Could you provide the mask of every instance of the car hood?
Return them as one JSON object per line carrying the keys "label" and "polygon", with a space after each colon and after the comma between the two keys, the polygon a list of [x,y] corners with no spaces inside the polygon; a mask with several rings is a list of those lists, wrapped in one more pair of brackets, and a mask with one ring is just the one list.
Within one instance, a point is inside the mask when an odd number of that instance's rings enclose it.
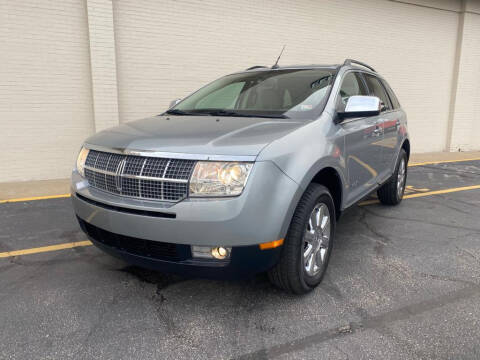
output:
{"label": "car hood", "polygon": [[186,116],[157,116],[131,122],[99,132],[88,139],[85,143],[108,148],[193,154],[222,155],[257,155],[266,145],[307,123],[286,119],[248,118],[244,117]]}

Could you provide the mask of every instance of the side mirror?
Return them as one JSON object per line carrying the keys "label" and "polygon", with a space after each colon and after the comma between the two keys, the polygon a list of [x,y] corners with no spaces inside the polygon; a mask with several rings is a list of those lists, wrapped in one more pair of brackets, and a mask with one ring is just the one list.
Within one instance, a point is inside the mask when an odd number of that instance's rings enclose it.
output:
{"label": "side mirror", "polygon": [[177,99],[176,99],[172,101],[171,102],[169,108],[169,109],[172,108],[180,102],[182,100],[179,98]]}
{"label": "side mirror", "polygon": [[363,117],[375,116],[380,114],[381,110],[381,102],[379,98],[375,96],[351,96],[348,100],[347,104],[344,111],[337,113],[338,117],[342,120],[346,118]]}

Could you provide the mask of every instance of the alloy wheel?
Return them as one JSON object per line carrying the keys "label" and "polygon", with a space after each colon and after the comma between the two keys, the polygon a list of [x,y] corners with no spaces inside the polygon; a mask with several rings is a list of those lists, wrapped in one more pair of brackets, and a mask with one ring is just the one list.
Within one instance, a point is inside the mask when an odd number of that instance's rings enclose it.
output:
{"label": "alloy wheel", "polygon": [[399,199],[402,197],[404,189],[406,177],[406,163],[404,158],[402,158],[400,163],[399,166],[397,178],[397,194]]}
{"label": "alloy wheel", "polygon": [[318,203],[313,209],[307,223],[304,236],[304,246],[303,250],[304,266],[306,273],[310,276],[315,276],[321,271],[325,264],[327,259],[327,254],[330,246],[331,220],[330,212],[326,204],[322,203]]}

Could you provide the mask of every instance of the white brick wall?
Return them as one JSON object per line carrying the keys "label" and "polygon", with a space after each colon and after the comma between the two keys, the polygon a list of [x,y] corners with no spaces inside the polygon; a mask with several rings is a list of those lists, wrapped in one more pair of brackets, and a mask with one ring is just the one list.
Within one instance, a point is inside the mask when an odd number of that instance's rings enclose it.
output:
{"label": "white brick wall", "polygon": [[[464,16],[461,43],[461,49],[459,53],[458,79],[456,89],[455,102],[452,122],[452,133],[450,147],[450,151],[467,151],[480,149],[480,1],[475,4],[473,3],[469,4],[472,10],[479,12],[477,13],[467,12]],[[475,9],[472,5],[479,6]]]}
{"label": "white brick wall", "polygon": [[454,11],[460,11],[462,7],[462,1],[454,0],[391,0],[394,1],[401,2],[411,4],[423,6],[432,8],[437,9],[449,10]]}
{"label": "white brick wall", "polygon": [[71,170],[82,140],[93,132],[90,72],[85,2],[76,0],[18,0],[14,1],[0,0],[0,164],[0,182],[19,180],[65,178]]}
{"label": "white brick wall", "polygon": [[90,54],[92,85],[95,129],[97,132],[119,124],[118,107],[118,100],[116,67],[115,44],[113,22],[113,13],[111,0],[87,0]]}

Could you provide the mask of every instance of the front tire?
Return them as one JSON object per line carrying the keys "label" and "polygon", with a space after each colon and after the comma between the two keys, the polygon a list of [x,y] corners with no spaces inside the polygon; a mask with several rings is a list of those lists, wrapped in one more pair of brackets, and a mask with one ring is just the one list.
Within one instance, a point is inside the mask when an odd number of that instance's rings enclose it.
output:
{"label": "front tire", "polygon": [[311,184],[304,193],[295,211],[288,231],[279,261],[268,273],[270,281],[278,287],[288,292],[299,294],[307,293],[319,285],[325,274],[332,249],[335,231],[335,207],[331,194],[327,188],[318,184]]}
{"label": "front tire", "polygon": [[382,204],[391,205],[397,205],[402,201],[405,189],[406,182],[407,176],[407,170],[408,158],[406,153],[404,149],[401,149],[395,170],[391,178],[377,190],[377,195],[379,199]]}

